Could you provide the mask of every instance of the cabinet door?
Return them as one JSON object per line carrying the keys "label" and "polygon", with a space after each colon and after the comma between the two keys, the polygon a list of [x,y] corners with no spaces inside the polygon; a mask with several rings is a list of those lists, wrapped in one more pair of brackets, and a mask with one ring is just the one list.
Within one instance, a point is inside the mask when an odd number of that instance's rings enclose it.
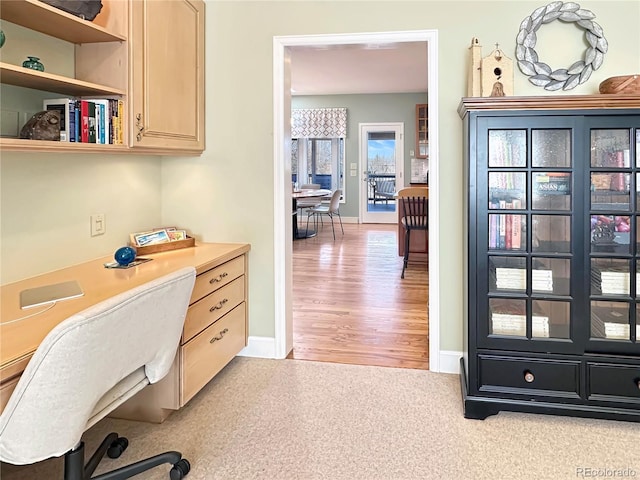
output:
{"label": "cabinet door", "polygon": [[523,351],[577,352],[575,339],[581,337],[580,324],[571,320],[580,316],[581,307],[574,296],[580,265],[575,259],[581,255],[580,222],[575,220],[573,211],[581,205],[579,179],[575,171],[577,150],[574,120],[564,117],[498,117],[478,119],[477,156],[476,252],[478,345],[490,348],[507,348]]}
{"label": "cabinet door", "polygon": [[584,159],[588,170],[589,198],[586,212],[585,249],[588,254],[588,268],[585,289],[589,294],[588,298],[589,340],[587,350],[597,352],[638,354],[640,349],[640,116],[595,117],[587,121],[585,139],[589,146],[589,155]]}
{"label": "cabinet door", "polygon": [[416,148],[415,157],[424,159],[428,158],[428,104],[416,104]]}
{"label": "cabinet door", "polygon": [[200,0],[141,0],[132,2],[131,43],[132,47],[131,124],[131,147],[136,148],[146,148],[166,150],[202,151],[204,147],[204,42],[205,3]]}

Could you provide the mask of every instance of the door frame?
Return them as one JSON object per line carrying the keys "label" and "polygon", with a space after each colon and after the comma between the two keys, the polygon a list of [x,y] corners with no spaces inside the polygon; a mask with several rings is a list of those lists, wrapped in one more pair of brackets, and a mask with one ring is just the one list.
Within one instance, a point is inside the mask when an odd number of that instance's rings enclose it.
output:
{"label": "door frame", "polygon": [[359,124],[359,162],[361,175],[358,192],[359,212],[360,223],[397,223],[397,208],[392,212],[368,212],[368,189],[365,180],[368,157],[367,140],[364,135],[365,131],[395,131],[397,135],[395,151],[395,183],[396,187],[404,184],[404,122],[365,122]]}
{"label": "door frame", "polygon": [[[293,348],[292,275],[292,265],[291,178],[291,127],[290,123],[291,101],[291,60],[289,47],[314,45],[369,44],[379,42],[426,42],[428,61],[428,114],[430,119],[436,119],[429,126],[430,135],[429,212],[431,225],[439,226],[439,200],[438,95],[438,30],[416,30],[407,31],[291,36],[273,36],[273,121],[274,143],[273,162],[274,200],[274,235],[273,239],[274,259],[274,358],[285,358]],[[430,260],[429,265],[429,370],[440,372],[440,303],[439,280],[440,276],[439,253],[440,249],[439,228],[429,229]]]}

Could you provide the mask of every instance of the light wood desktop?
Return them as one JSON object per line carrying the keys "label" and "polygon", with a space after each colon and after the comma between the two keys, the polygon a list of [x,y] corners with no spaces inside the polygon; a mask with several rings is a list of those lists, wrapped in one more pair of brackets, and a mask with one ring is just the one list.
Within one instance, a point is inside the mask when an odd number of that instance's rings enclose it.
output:
{"label": "light wood desktop", "polygon": [[[34,352],[50,330],[66,318],[106,299],[185,266],[195,266],[197,276],[185,325],[185,329],[176,363],[178,380],[171,388],[178,389],[170,408],[182,406],[246,345],[247,331],[246,319],[247,265],[246,255],[251,246],[247,244],[198,243],[193,247],[143,256],[154,260],[126,269],[110,269],[104,267],[104,263],[112,261],[113,257],[105,257],[2,286],[0,290],[0,412],[4,406]],[[84,292],[84,296],[58,302],[52,307],[46,305],[27,309],[20,309],[20,292],[29,288],[69,281],[77,280]],[[218,342],[217,350],[200,351],[200,336],[220,335],[216,329],[226,321],[226,342]],[[224,358],[213,358],[222,350]],[[206,367],[213,362],[216,367]]]}

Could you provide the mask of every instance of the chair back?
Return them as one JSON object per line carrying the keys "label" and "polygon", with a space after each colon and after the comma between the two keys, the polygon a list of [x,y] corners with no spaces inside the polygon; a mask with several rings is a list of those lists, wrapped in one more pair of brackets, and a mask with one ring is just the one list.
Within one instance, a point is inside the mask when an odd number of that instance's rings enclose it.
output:
{"label": "chair back", "polygon": [[112,297],[66,319],[51,330],[34,353],[0,417],[0,460],[15,464],[30,464],[48,458],[62,455],[77,446],[91,419],[95,422],[109,413],[132,395],[116,387],[124,385],[135,393],[148,384],[157,382],[168,373],[175,357],[195,279],[195,268],[187,267]]}
{"label": "chair back", "polygon": [[300,189],[304,190],[308,189],[312,190],[316,190],[321,188],[321,186],[322,185],[313,183],[311,184],[302,184],[300,187]]}
{"label": "chair back", "polygon": [[342,191],[340,189],[336,189],[333,193],[330,200],[329,207],[329,213],[337,213],[339,210],[339,204],[341,196]]}
{"label": "chair back", "polygon": [[428,230],[428,197],[409,197],[400,197],[400,199],[403,211],[401,220],[406,229],[413,229]]}

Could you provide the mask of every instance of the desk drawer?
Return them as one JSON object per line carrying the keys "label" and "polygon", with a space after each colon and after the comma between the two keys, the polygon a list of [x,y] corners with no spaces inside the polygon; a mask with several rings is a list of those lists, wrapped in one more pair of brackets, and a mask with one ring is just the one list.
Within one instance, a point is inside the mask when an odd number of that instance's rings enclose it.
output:
{"label": "desk drawer", "polygon": [[186,318],[183,333],[183,343],[185,343],[193,337],[227,313],[240,303],[245,300],[245,277],[242,275],[226,285],[216,290],[189,307]]}
{"label": "desk drawer", "polygon": [[205,272],[197,276],[191,298],[190,303],[193,303],[204,297],[210,293],[232,281],[245,273],[245,257],[242,255],[221,265]]}
{"label": "desk drawer", "polygon": [[219,320],[186,343],[181,350],[182,379],[181,400],[183,406],[222,369],[245,346],[246,336],[246,304],[243,302]]}
{"label": "desk drawer", "polygon": [[547,396],[558,396],[570,398],[579,398],[579,383],[580,363],[578,362],[532,358],[522,358],[479,355],[479,385],[480,391]]}
{"label": "desk drawer", "polygon": [[617,401],[634,403],[640,406],[640,365],[604,364],[588,363],[588,372],[589,400],[598,400]]}

